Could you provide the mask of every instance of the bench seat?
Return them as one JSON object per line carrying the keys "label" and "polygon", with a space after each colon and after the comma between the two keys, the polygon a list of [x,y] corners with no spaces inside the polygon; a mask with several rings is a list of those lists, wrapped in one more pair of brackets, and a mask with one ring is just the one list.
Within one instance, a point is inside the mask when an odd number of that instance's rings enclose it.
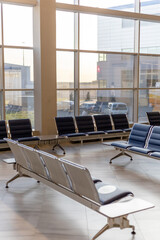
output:
{"label": "bench seat", "polygon": [[58,135],[64,137],[62,136],[66,137],[65,136],[69,138],[77,137],[86,136],[86,133],[70,133],[66,134]]}
{"label": "bench seat", "polygon": [[135,153],[147,154],[151,152],[152,152],[154,151],[147,148],[131,147],[130,146],[129,151],[137,152]]}
{"label": "bench seat", "polygon": [[154,152],[149,155],[152,157],[154,157],[159,158],[160,161],[160,156],[160,152]]}
{"label": "bench seat", "polygon": [[[147,154],[152,151],[152,149],[149,144],[147,149],[146,147],[145,149],[146,141],[148,141],[148,136],[150,135],[152,128],[150,125],[140,124],[137,123],[133,125],[131,132],[129,136],[129,139],[127,143],[125,142],[120,141],[111,143],[110,146],[112,146],[121,151],[120,153],[110,159],[110,163],[112,163],[112,160],[123,155],[129,156],[131,161],[132,160],[132,156],[125,152],[127,152],[127,151],[144,154]],[[157,135],[156,136],[157,138]]]}
{"label": "bench seat", "polygon": [[[107,217],[107,223],[92,239],[94,240],[99,236],[105,231],[112,228],[117,227],[121,229],[128,228],[132,228],[132,233],[135,234],[135,227],[129,223],[129,219],[127,217],[130,213],[134,213],[140,211],[154,207],[154,205],[150,203],[140,199],[136,199],[131,191],[125,190],[120,189],[115,186],[103,183],[98,179],[92,179],[89,170],[85,167],[65,159],[60,159],[55,156],[45,152],[37,150],[19,143],[10,139],[5,139],[8,143],[10,147],[15,158],[17,167],[16,168],[18,172],[16,178],[24,176],[32,177],[41,182],[76,201],[92,209],[106,217]],[[115,204],[110,212],[110,208],[104,208],[107,206],[113,205],[111,204]],[[7,182],[7,184],[12,181],[11,180]],[[120,199],[120,202],[117,206],[117,204]],[[124,208],[126,204],[127,209]],[[15,178],[11,179],[14,180]]]}
{"label": "bench seat", "polygon": [[119,148],[121,148],[124,149],[122,148],[126,149],[132,146],[131,144],[124,142],[115,142],[111,143],[111,146],[118,147]]}
{"label": "bench seat", "polygon": [[120,189],[114,186],[107,184],[106,184],[102,182],[97,182],[95,185],[96,189],[97,189],[100,201],[101,204],[104,205],[109,204],[113,202],[123,198],[129,195],[133,196],[133,193],[131,191],[123,190]]}
{"label": "bench seat", "polygon": [[32,141],[38,141],[41,139],[39,137],[33,136],[31,137],[23,137],[15,139],[13,140],[17,140],[19,142]]}

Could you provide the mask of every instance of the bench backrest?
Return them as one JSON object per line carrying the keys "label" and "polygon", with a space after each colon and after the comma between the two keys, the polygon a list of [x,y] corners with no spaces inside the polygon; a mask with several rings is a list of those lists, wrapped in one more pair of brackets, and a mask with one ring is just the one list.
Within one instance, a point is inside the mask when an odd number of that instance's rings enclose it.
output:
{"label": "bench backrest", "polygon": [[160,152],[160,127],[156,126],[152,128],[151,134],[149,139],[147,148],[151,149],[151,150]]}
{"label": "bench backrest", "polygon": [[7,138],[7,133],[6,124],[5,120],[1,120],[0,123],[0,139]]}
{"label": "bench backrest", "polygon": [[86,198],[90,199],[95,202],[100,203],[99,197],[95,185],[87,168],[63,159],[60,159],[63,163],[65,167],[70,179],[71,179],[72,187],[73,191],[77,194]]}
{"label": "bench backrest", "polygon": [[32,137],[32,128],[31,124],[30,119],[16,119],[14,120],[10,120],[8,121],[11,137],[13,139],[15,139],[27,137]]}
{"label": "bench backrest", "polygon": [[93,116],[96,124],[97,130],[98,131],[103,131],[112,130],[112,126],[111,122],[110,115],[95,115]]}
{"label": "bench backrest", "polygon": [[30,167],[33,172],[38,174],[38,175],[42,176],[46,178],[48,178],[47,169],[45,167],[44,163],[40,157],[38,151],[36,151],[36,150],[32,148],[22,144],[18,144],[19,147],[22,151],[26,159],[26,162],[27,160],[30,164]]}
{"label": "bench backrest", "polygon": [[93,121],[92,116],[77,116],[75,117],[77,126],[79,132],[90,132],[94,131],[94,125]]}
{"label": "bench backrest", "polygon": [[111,114],[114,126],[115,129],[125,129],[129,128],[129,125],[128,120],[126,114],[112,114],[112,116]]}
{"label": "bench backrest", "polygon": [[43,151],[39,151],[40,156],[43,160],[45,163],[49,173],[49,176],[50,180],[57,184],[59,184],[67,188],[71,189],[70,183],[66,173],[63,165],[61,161],[59,161],[59,159],[52,155],[44,152]]}
{"label": "bench backrest", "polygon": [[158,112],[146,112],[148,119],[150,125],[159,126],[160,126],[160,113]]}
{"label": "bench backrest", "polygon": [[60,135],[64,135],[70,133],[75,133],[76,131],[73,117],[55,117],[55,120],[58,134]]}
{"label": "bench backrest", "polygon": [[149,132],[151,128],[151,126],[149,125],[140,124],[136,123],[132,128],[129,138],[128,143],[137,147],[143,147],[141,148],[145,147],[146,142]]}
{"label": "bench backrest", "polygon": [[7,142],[13,154],[17,164],[21,165],[22,166],[27,169],[30,169],[30,165],[26,158],[25,157],[23,153],[19,147],[17,142],[13,140],[6,138],[5,139]]}

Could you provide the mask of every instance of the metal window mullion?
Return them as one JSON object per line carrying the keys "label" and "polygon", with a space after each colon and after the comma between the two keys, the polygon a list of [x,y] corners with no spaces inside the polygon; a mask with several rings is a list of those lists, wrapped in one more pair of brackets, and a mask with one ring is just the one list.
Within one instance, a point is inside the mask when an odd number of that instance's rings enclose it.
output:
{"label": "metal window mullion", "polygon": [[15,49],[23,49],[21,50],[27,49],[25,50],[29,49],[27,50],[33,50],[33,47],[21,46],[14,46],[4,45],[3,44],[4,48]]}
{"label": "metal window mullion", "polygon": [[[136,119],[137,117],[137,121],[138,123],[139,109],[139,98],[140,90],[139,92],[140,88],[139,90],[140,80],[140,33],[141,35],[140,30],[140,19],[138,22],[138,57],[137,62],[138,66],[137,75],[137,115]],[[140,10],[140,0],[139,1],[139,12]]]}
{"label": "metal window mullion", "polygon": [[97,50],[81,50],[78,48],[78,49],[68,49],[56,48],[56,51],[60,51],[71,52],[75,52],[79,49],[79,53],[80,52],[85,53],[96,53],[100,54],[98,53],[107,54],[114,54],[129,55],[135,55],[138,53],[132,52],[121,52],[111,51]]}
{"label": "metal window mullion", "polygon": [[2,115],[3,119],[6,119],[5,108],[5,76],[4,61],[4,36],[3,21],[3,2],[1,5],[1,22],[2,38],[2,79],[3,77],[2,81],[3,87],[2,85],[3,91],[2,89],[3,95],[3,104],[2,109],[3,107],[3,111]]}
{"label": "metal window mullion", "polygon": [[104,16],[109,17],[123,18],[128,19],[141,20],[155,22],[160,22],[160,16],[156,15],[147,14],[134,12],[131,12],[116,10],[102,8],[98,8],[85,6],[69,4],[61,3],[56,3],[56,9],[62,11],[66,11],[83,13],[88,14]]}
{"label": "metal window mullion", "polygon": [[[78,13],[74,13],[74,50],[75,48],[74,55],[74,115],[78,115],[78,91],[76,90],[78,87],[79,77],[78,79],[79,73],[79,67],[78,69],[79,57],[78,51],[79,45],[79,30],[78,26],[79,22],[79,15]],[[76,4],[78,4],[78,1],[76,0]]]}
{"label": "metal window mullion", "polygon": [[33,87],[32,89],[22,89],[18,88],[20,89],[7,89],[3,90],[7,92],[8,91],[34,91]]}

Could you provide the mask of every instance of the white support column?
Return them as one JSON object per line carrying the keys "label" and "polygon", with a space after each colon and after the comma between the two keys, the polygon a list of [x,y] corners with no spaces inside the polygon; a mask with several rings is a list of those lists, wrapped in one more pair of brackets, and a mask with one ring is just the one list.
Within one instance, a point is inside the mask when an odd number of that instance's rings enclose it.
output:
{"label": "white support column", "polygon": [[39,130],[41,135],[55,134],[56,132],[53,118],[56,116],[57,111],[56,106],[56,13],[55,2],[52,0],[40,0],[34,8],[34,45],[35,79],[35,130]]}

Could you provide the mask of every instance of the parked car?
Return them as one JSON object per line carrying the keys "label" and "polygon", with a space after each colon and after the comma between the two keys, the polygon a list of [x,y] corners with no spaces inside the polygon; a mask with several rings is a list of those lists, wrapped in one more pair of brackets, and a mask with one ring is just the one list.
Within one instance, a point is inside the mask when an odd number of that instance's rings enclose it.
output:
{"label": "parked car", "polygon": [[69,101],[65,100],[67,101],[61,101],[57,103],[57,108],[58,110],[69,111],[74,109],[74,101]]}
{"label": "parked car", "polygon": [[88,115],[91,111],[92,113],[92,111],[95,106],[95,102],[91,101],[85,101],[87,102],[83,102],[80,106],[80,114],[83,115]]}
{"label": "parked car", "polygon": [[106,109],[107,107],[108,109],[108,102],[103,102],[97,101],[95,105],[92,110],[93,113],[104,113]]}
{"label": "parked car", "polygon": [[104,112],[107,114],[128,114],[128,108],[126,104],[121,102],[110,102],[108,103],[108,107]]}

